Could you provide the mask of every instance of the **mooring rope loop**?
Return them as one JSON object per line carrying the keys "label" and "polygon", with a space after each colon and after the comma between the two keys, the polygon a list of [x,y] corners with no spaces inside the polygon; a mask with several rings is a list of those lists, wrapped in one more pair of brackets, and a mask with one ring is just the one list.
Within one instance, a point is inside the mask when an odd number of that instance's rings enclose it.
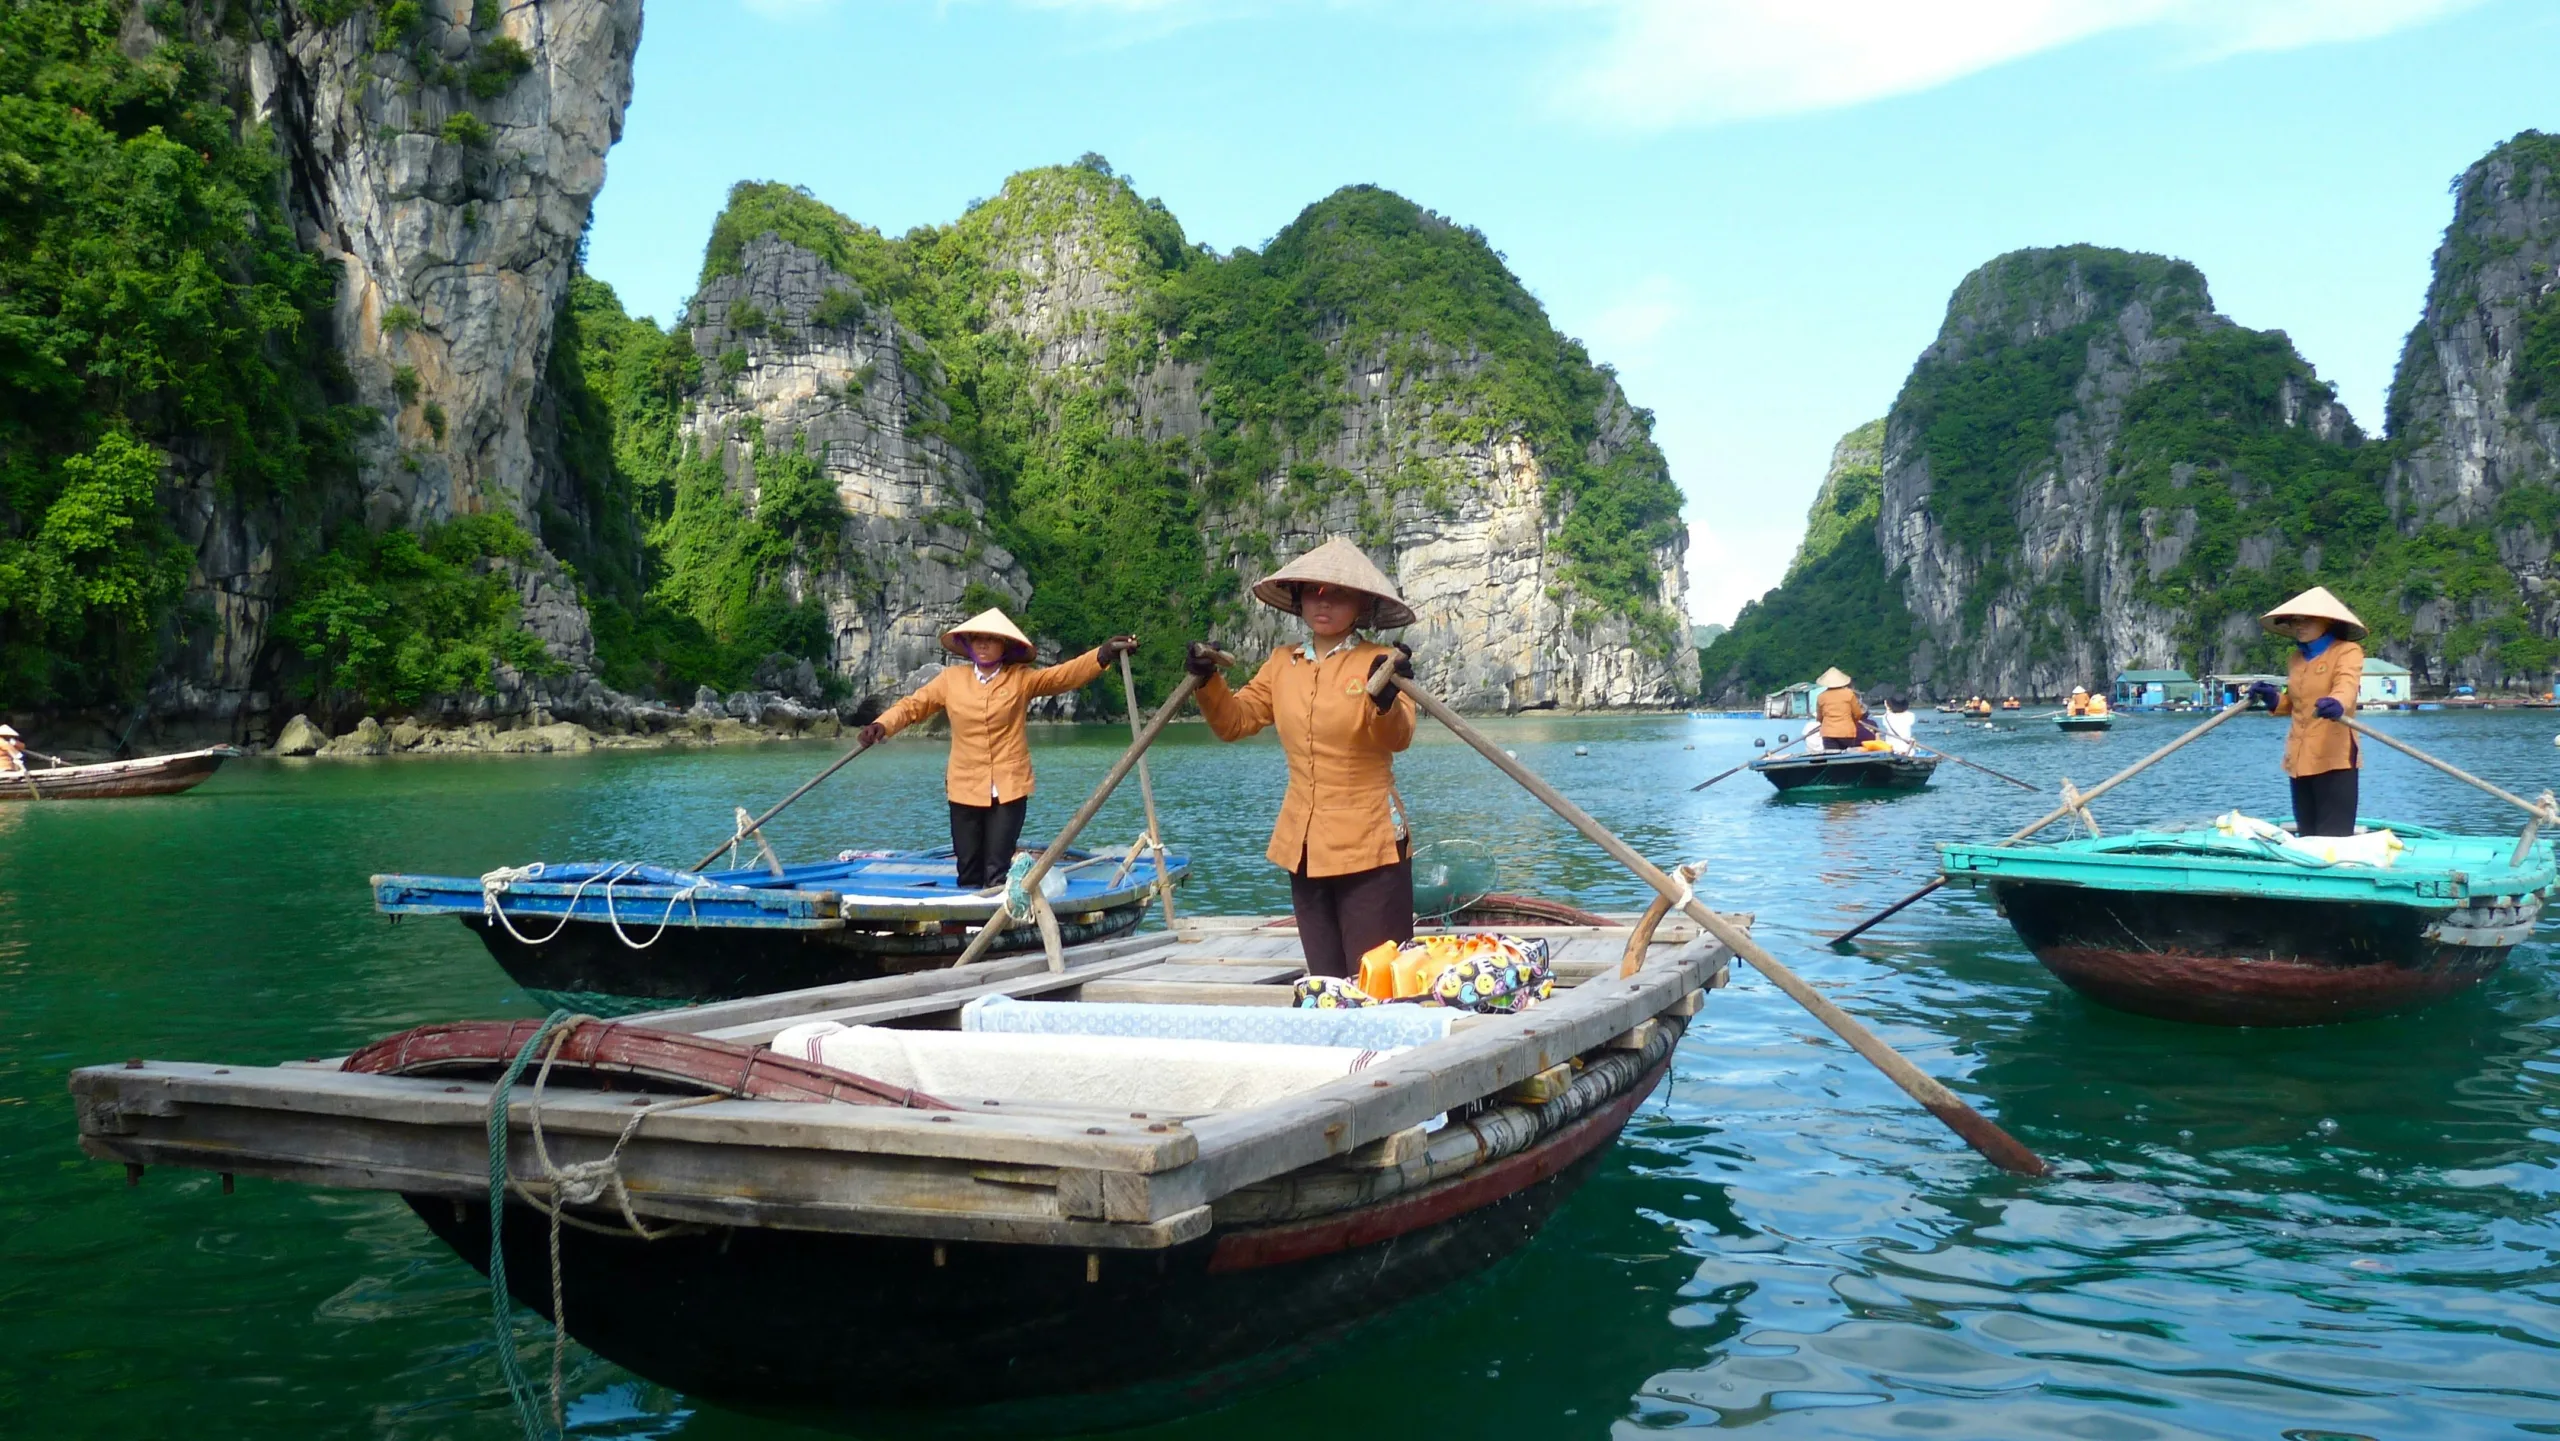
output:
{"label": "mooring rope loop", "polygon": [[495,921],[513,938],[526,946],[540,946],[556,940],[576,918],[576,909],[588,887],[602,883],[609,926],[620,942],[633,951],[647,950],[661,940],[671,926],[673,911],[681,903],[694,921],[699,921],[698,897],[714,883],[686,871],[687,884],[668,899],[654,934],[646,941],[634,940],[619,919],[613,887],[637,874],[645,865],[638,860],[609,864],[579,881],[554,929],[537,940],[516,927],[499,898],[516,883],[542,880],[546,867],[540,861],[524,867],[501,867],[480,876],[485,917]]}

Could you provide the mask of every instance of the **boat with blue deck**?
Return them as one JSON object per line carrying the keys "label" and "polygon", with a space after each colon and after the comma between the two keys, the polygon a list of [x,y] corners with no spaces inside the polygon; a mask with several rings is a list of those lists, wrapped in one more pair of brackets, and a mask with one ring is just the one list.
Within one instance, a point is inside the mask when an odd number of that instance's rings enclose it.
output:
{"label": "boat with blue deck", "polygon": [[2353,838],[2304,838],[2234,815],[2207,824],[2030,846],[1942,845],[1942,877],[1986,889],[2038,960],[2067,984],[2104,1004],[2146,1015],[2206,1024],[2300,1026],[2364,1019],[2423,1006],[2476,985],[2532,934],[2559,878],[2549,840],[2467,836],[2421,825],[2365,819]]}
{"label": "boat with blue deck", "polygon": [[[376,910],[388,916],[452,916],[471,928],[510,976],[544,1002],[590,1014],[612,1015],[828,985],[949,964],[997,909],[1002,895],[959,887],[951,848],[916,851],[848,852],[822,863],[692,872],[634,862],[539,863],[471,876],[375,875],[371,880]],[[1107,848],[1067,852],[1040,887],[1065,947],[1109,939],[1137,926],[1158,883],[1154,853]],[[1041,947],[1040,929],[1025,923],[1002,932],[992,949],[1000,953]],[[1166,852],[1165,878],[1177,886],[1189,871],[1186,854]]]}

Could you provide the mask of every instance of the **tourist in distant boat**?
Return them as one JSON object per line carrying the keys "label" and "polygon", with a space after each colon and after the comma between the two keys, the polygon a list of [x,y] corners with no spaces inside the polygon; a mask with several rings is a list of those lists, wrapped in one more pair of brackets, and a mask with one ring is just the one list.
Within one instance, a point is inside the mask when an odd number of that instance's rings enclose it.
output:
{"label": "tourist in distant boat", "polygon": [[2106,716],[2110,710],[2109,702],[2104,693],[2093,693],[2087,699],[2083,713],[2090,716]]}
{"label": "tourist in distant boat", "polygon": [[963,889],[991,890],[1003,881],[1020,837],[1034,781],[1026,730],[1027,711],[1033,699],[1074,691],[1101,677],[1110,661],[1137,648],[1135,636],[1115,636],[1086,654],[1046,668],[1032,667],[1033,645],[1000,609],[991,608],[941,633],[942,646],[971,664],[950,666],[861,729],[860,738],[870,746],[933,714],[948,712],[952,743],[945,773],[957,882]]}
{"label": "tourist in distant boat", "polygon": [[11,726],[0,724],[0,774],[20,773],[29,770],[25,760],[26,746],[19,733]]}
{"label": "tourist in distant boat", "polygon": [[1276,648],[1245,687],[1233,691],[1217,670],[1216,649],[1204,641],[1191,645],[1186,668],[1205,679],[1196,698],[1215,735],[1230,743],[1274,726],[1288,769],[1288,781],[1266,856],[1290,873],[1293,910],[1310,975],[1349,978],[1363,953],[1385,941],[1410,941],[1414,923],[1411,841],[1394,784],[1393,756],[1409,746],[1417,723],[1414,702],[1392,687],[1372,697],[1368,683],[1383,668],[1411,677],[1410,650],[1361,639],[1360,627],[1408,627],[1417,617],[1358,546],[1339,536],[1291,562],[1252,589],[1262,603],[1305,619],[1309,640]]}
{"label": "tourist in distant boat", "polygon": [[1867,723],[1871,714],[1853,689],[1851,676],[1834,667],[1826,670],[1815,682],[1819,692],[1815,704],[1815,713],[1820,726],[1822,748],[1833,751],[1857,749],[1864,740],[1873,738],[1875,732]]}
{"label": "tourist in distant boat", "polygon": [[2289,778],[2299,836],[2353,836],[2359,796],[2360,753],[2356,736],[2343,722],[2357,704],[2365,655],[2359,643],[2368,631],[2354,613],[2323,587],[2312,587],[2262,617],[2265,628],[2296,643],[2285,688],[2280,695],[2270,682],[2256,682],[2251,697],[2266,702],[2276,714],[2292,716],[2282,763]]}
{"label": "tourist in distant boat", "polygon": [[1881,736],[1895,753],[1911,754],[1915,743],[1915,718],[1910,711],[1908,697],[1896,692],[1888,700],[1885,712],[1875,720]]}
{"label": "tourist in distant boat", "polygon": [[2071,717],[2079,717],[2089,714],[2089,695],[2085,687],[2075,685],[2065,703],[2065,715]]}

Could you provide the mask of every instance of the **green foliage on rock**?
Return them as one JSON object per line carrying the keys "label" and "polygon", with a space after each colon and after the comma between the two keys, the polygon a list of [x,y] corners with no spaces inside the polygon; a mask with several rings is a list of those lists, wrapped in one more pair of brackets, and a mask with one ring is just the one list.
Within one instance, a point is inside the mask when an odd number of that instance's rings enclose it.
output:
{"label": "green foliage on rock", "polygon": [[533,560],[532,540],[508,517],[484,514],[458,518],[419,535],[398,528],[377,536],[351,526],[329,549],[303,565],[293,602],[279,614],[277,632],[305,660],[304,691],[328,713],[408,711],[431,697],[490,692],[496,682],[493,667],[501,663],[527,675],[558,674],[565,668],[520,626],[515,566]]}
{"label": "green foliage on rock", "polygon": [[1700,653],[1701,674],[1707,695],[1735,692],[1748,697],[1814,678],[1824,669],[1837,664],[1870,694],[1907,684],[1918,631],[1903,597],[1900,574],[1887,575],[1876,539],[1874,515],[1854,521],[1832,548],[1755,602],[1745,603],[1731,628]]}
{"label": "green foliage on rock", "polygon": [[1880,514],[1884,418],[1876,419],[1848,432],[1835,447],[1833,464],[1808,511],[1806,532],[1785,574],[1790,579],[1835,549],[1861,521],[1872,522]]}
{"label": "green foliage on rock", "polygon": [[574,279],[554,344],[553,387],[562,398],[562,456],[590,506],[589,522],[545,541],[577,567],[595,634],[600,678],[617,689],[688,701],[695,687],[744,688],[761,660],[776,652],[826,661],[832,644],[822,607],[792,600],[785,580],[792,567],[834,563],[843,521],[840,503],[813,458],[793,449],[754,448],[755,505],[732,492],[717,459],[691,448],[681,430],[688,398],[703,376],[688,336],[627,315],[610,287],[583,274]]}
{"label": "green foliage on rock", "polygon": [[206,54],[180,41],[129,54],[120,41],[131,7],[106,0],[45,0],[0,7],[0,460],[0,691],[14,704],[90,705],[128,700],[138,693],[171,623],[188,562],[158,510],[162,449],[183,447],[187,468],[252,499],[290,499],[346,464],[350,432],[372,417],[334,404],[325,377],[344,373],[323,341],[334,271],[298,249],[279,203],[281,168],[262,131],[244,131]]}

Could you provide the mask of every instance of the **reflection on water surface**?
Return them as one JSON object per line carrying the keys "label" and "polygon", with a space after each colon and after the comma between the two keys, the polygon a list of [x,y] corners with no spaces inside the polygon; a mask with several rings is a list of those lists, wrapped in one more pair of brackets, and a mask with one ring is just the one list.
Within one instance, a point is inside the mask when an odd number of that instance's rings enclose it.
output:
{"label": "reflection on water surface", "polygon": [[[1185,1438],[1444,1435],[1542,1437],[1739,1427],[1770,1436],[2560,1436],[2560,999],[2547,946],[2530,946],[2481,990],[2413,1018],[2291,1033],[2197,1029],[2099,1010],[2051,981],[1986,905],[1961,891],[1924,901],[1842,956],[1818,941],[1929,877],[1933,841],[2005,835],[2051,803],[1950,765],[1925,793],[1877,803],[1779,803],[1747,772],[1695,795],[1686,786],[1749,757],[1774,724],[1651,717],[1498,721],[1496,737],[1653,858],[1707,860],[1702,894],[1756,916],[1764,941],[1912,1057],[2065,1167],[2045,1184],[1997,1176],[1747,970],[1699,1018],[1670,1087],[1646,1106],[1602,1172],[1526,1256],[1437,1306],[1398,1316],[1304,1380],[1149,1435]],[[825,762],[820,746],[693,754],[238,765],[190,797],[0,810],[0,1217],[0,1434],[510,1437],[478,1276],[430,1241],[396,1200],[156,1172],[139,1191],[75,1152],[64,1070],[132,1054],[261,1061],[332,1052],[427,1018],[530,1011],[459,925],[386,925],[367,910],[364,876],[391,869],[468,873],[538,858],[689,858],[724,832],[731,807],[770,801]],[[1282,910],[1286,885],[1259,856],[1281,781],[1268,743],[1221,747],[1190,725],[1168,733],[1152,768],[1169,835],[1199,860],[1186,910]],[[1638,887],[1463,748],[1428,728],[1399,771],[1423,835],[1483,841],[1511,887],[1631,909]],[[775,825],[786,858],[940,838],[939,746],[905,741],[862,760]],[[2099,803],[2101,819],[2127,824],[2232,807],[2282,816],[2276,725],[2248,717]],[[2175,734],[2183,720],[2127,716],[2104,737],[1965,727],[1929,716],[1923,732],[2000,771],[2087,786]],[[572,1368],[576,1435],[741,1438],[801,1433],[700,1407],[590,1359]],[[2521,792],[2556,783],[2548,713],[2391,717],[2394,732]],[[2367,812],[2511,833],[2495,803],[2384,755],[2367,772]],[[1061,818],[1126,743],[1122,728],[1042,731],[1032,833]],[[1116,842],[1140,829],[1133,786],[1092,832]]]}

